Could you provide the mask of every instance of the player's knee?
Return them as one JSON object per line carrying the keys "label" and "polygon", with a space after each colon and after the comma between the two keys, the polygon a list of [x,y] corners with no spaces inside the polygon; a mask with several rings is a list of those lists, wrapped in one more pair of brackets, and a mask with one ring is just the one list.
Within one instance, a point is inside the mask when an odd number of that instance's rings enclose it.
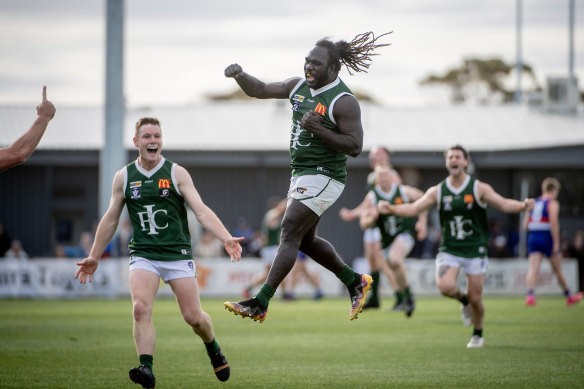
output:
{"label": "player's knee", "polygon": [[149,304],[144,301],[140,300],[136,300],[133,304],[133,316],[136,321],[145,320],[150,320],[152,313],[152,304]]}
{"label": "player's knee", "polygon": [[206,324],[207,322],[207,318],[202,312],[198,312],[192,311],[194,312],[188,312],[183,314],[183,317],[186,323],[190,326],[195,330],[203,328]]}

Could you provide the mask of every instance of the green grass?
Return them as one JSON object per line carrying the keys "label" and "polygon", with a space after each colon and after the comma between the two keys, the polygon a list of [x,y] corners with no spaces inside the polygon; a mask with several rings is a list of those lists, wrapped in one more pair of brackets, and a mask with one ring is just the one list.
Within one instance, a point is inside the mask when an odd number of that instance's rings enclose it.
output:
{"label": "green grass", "polygon": [[[222,299],[203,299],[203,307],[213,318],[217,337],[231,365],[231,378],[226,384],[216,380],[201,342],[182,321],[175,302],[170,299],[156,300],[154,319],[158,338],[155,356],[155,371],[159,388],[489,388],[575,388],[584,386],[584,304],[568,308],[560,298],[540,297],[536,308],[525,308],[521,297],[486,297],[485,345],[483,349],[465,349],[472,330],[462,326],[458,305],[451,300],[437,297],[419,298],[417,310],[409,321],[402,313],[388,312],[391,300],[385,300],[381,310],[363,312],[359,319],[350,323],[348,319],[349,299],[331,299],[315,302],[307,300],[288,303],[276,300],[272,302],[267,320],[261,324],[237,317],[223,309]],[[117,300],[0,300],[0,388],[138,388],[128,379],[127,371],[137,363],[132,336],[129,299]]]}

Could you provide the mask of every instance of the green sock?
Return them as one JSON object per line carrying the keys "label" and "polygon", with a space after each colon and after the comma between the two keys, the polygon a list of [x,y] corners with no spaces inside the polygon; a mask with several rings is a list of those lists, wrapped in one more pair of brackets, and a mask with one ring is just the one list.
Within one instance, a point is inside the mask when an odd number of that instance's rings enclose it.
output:
{"label": "green sock", "polygon": [[347,265],[345,265],[341,271],[339,273],[335,274],[340,281],[347,286],[352,286],[350,285],[354,283],[356,274],[353,269]]}
{"label": "green sock", "polygon": [[380,275],[379,271],[373,271],[371,274],[373,281],[373,283],[371,287],[371,292],[370,290],[371,295],[370,299],[374,299],[374,301],[378,300],[378,296],[379,282]]}
{"label": "green sock", "polygon": [[404,289],[403,294],[403,295],[406,300],[410,298],[411,298],[411,292],[409,286],[408,286]]}
{"label": "green sock", "polygon": [[255,296],[263,307],[267,308],[269,304],[269,302],[274,295],[276,291],[276,289],[267,284],[264,284],[257,295]]}
{"label": "green sock", "polygon": [[468,298],[466,294],[464,294],[459,298],[457,298],[462,304],[466,306],[469,303]]}
{"label": "green sock", "polygon": [[403,297],[401,292],[397,291],[394,292],[395,296],[396,302],[397,303],[399,304],[403,302]]}
{"label": "green sock", "polygon": [[218,352],[219,348],[219,344],[217,342],[215,338],[210,342],[208,343],[204,343],[207,351],[208,355],[214,355]]}
{"label": "green sock", "polygon": [[139,356],[139,358],[140,364],[143,365],[148,366],[151,370],[153,366],[153,355],[143,354]]}

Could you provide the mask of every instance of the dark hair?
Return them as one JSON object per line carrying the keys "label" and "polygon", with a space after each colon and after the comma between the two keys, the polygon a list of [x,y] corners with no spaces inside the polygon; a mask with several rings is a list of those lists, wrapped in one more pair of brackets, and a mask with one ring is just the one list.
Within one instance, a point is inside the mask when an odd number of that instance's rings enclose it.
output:
{"label": "dark hair", "polygon": [[330,55],[331,65],[334,71],[339,72],[343,64],[349,72],[352,75],[351,69],[356,72],[366,72],[370,65],[371,57],[378,54],[372,52],[377,48],[391,45],[389,44],[376,44],[375,42],[380,38],[391,33],[389,32],[376,37],[372,31],[356,35],[350,43],[342,40],[337,42],[331,42],[328,38],[324,38],[316,42],[316,46],[321,47],[326,49]]}
{"label": "dark hair", "polygon": [[459,143],[448,148],[444,153],[445,157],[449,150],[458,150],[462,152],[464,156],[465,159],[470,161],[470,155],[468,151],[461,145]]}

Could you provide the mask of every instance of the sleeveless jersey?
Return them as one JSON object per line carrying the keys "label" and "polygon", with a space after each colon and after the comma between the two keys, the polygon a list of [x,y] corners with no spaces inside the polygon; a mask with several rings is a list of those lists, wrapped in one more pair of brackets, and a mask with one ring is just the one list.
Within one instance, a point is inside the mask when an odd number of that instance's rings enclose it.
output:
{"label": "sleeveless jersey", "polygon": [[135,161],[129,164],[125,168],[124,197],[129,216],[133,229],[133,236],[128,246],[129,248],[130,256],[138,256],[153,260],[164,261],[188,260],[192,258],[191,238],[189,233],[187,215],[184,199],[178,189],[174,175],[176,164],[163,158],[152,171],[146,171]]}
{"label": "sleeveless jersey", "polygon": [[550,199],[546,199],[539,196],[535,201],[534,208],[529,212],[528,221],[528,231],[550,231],[551,229],[548,210]]}
{"label": "sleeveless jersey", "polygon": [[480,203],[477,193],[477,185],[479,181],[468,175],[461,188],[453,188],[446,179],[438,185],[437,201],[441,227],[441,239],[439,251],[448,253],[458,257],[471,258],[486,257],[488,242],[488,228],[486,208],[486,204]]}
{"label": "sleeveless jersey", "polygon": [[342,183],[346,183],[346,169],[347,155],[335,151],[326,144],[323,140],[302,128],[299,123],[306,112],[314,111],[322,116],[322,125],[326,128],[339,133],[333,114],[334,103],[343,95],[352,95],[351,91],[338,77],[335,81],[315,91],[307,86],[305,80],[301,80],[290,93],[290,100],[293,112],[292,116],[290,148],[292,175],[296,176],[320,174],[330,177]]}
{"label": "sleeveless jersey", "polygon": [[[416,218],[406,218],[388,214],[384,215],[380,214],[375,225],[380,229],[382,240],[382,248],[386,248],[391,245],[395,238],[402,233],[408,233],[414,236]],[[374,194],[375,204],[382,200],[387,200],[391,205],[396,205],[410,202],[408,198],[402,190],[402,186],[393,184],[389,192],[384,192],[378,185],[370,192]]]}

